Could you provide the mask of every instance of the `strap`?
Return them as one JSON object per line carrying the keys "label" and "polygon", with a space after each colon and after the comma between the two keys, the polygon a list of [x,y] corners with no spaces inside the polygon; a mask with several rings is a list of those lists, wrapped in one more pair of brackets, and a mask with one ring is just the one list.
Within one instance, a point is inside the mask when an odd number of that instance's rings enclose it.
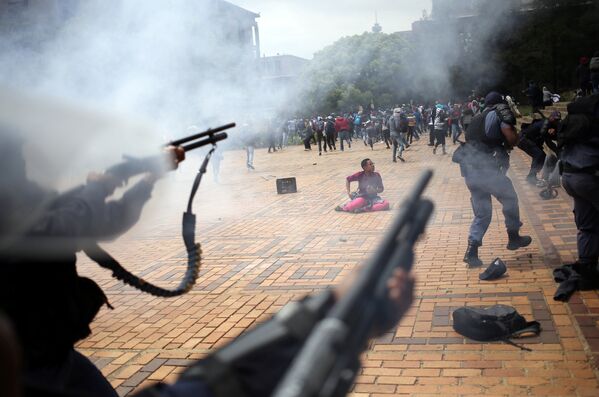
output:
{"label": "strap", "polygon": [[517,338],[521,337],[526,334],[531,333],[532,333],[536,336],[540,334],[541,330],[541,326],[539,322],[535,321],[530,321],[532,322],[527,322],[526,327],[520,330],[513,332],[510,336],[510,338]]}
{"label": "strap", "polygon": [[507,338],[502,339],[502,341],[506,343],[519,348],[522,350],[528,351],[532,351],[532,349],[525,347],[519,344],[514,343],[514,342]]}
{"label": "strap", "polygon": [[212,148],[207,154],[194,180],[187,207],[187,211],[183,214],[182,223],[182,234],[188,257],[187,268],[184,276],[178,287],[172,290],[163,288],[155,285],[129,272],[113,257],[94,242],[85,247],[84,251],[89,258],[93,260],[101,266],[112,271],[112,276],[117,279],[141,291],[155,296],[166,297],[173,297],[182,295],[190,291],[195,284],[199,275],[202,251],[200,243],[195,243],[195,234],[196,218],[192,211],[192,206],[193,200],[198,189],[203,175],[206,171],[208,163],[216,148],[215,143]]}
{"label": "strap", "polygon": [[532,349],[523,346],[512,341],[510,338],[517,338],[521,337],[525,334],[532,333],[536,336],[540,334],[541,330],[540,323],[536,321],[526,322],[526,327],[520,330],[514,332],[510,335],[506,337],[501,339],[502,341],[511,345],[519,348],[526,351],[532,351]]}

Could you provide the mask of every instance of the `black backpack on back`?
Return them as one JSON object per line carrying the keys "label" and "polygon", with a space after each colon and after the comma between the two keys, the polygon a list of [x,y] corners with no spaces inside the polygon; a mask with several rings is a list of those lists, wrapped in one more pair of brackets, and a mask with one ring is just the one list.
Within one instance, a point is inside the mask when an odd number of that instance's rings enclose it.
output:
{"label": "black backpack on back", "polygon": [[541,331],[540,324],[536,321],[529,322],[512,307],[504,305],[496,305],[485,308],[465,307],[456,309],[453,313],[453,327],[456,332],[471,339],[479,341],[504,341],[525,350],[531,350],[520,346],[519,346],[510,341],[510,338],[516,338],[531,333],[537,336]]}

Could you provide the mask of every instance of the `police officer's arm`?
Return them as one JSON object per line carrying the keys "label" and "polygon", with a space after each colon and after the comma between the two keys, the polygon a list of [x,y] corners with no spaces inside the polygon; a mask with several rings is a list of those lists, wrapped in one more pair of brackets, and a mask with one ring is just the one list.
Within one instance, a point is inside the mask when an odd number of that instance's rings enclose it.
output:
{"label": "police officer's arm", "polygon": [[517,124],[515,116],[507,104],[502,103],[496,106],[496,113],[499,118],[500,122],[500,128],[505,140],[506,145],[511,149],[518,144],[518,136],[515,125]]}
{"label": "police officer's arm", "polygon": [[[162,172],[158,170],[148,173],[137,183],[126,192],[121,199],[107,202],[101,216],[95,218],[93,234],[99,238],[113,238],[123,233],[133,226],[139,219],[143,207],[150,197],[155,182],[162,176]],[[166,170],[177,168],[179,163],[184,160],[185,154],[182,148],[170,146],[164,150],[167,156],[166,161]]]}
{"label": "police officer's arm", "polygon": [[505,139],[506,143],[509,148],[512,148],[516,146],[518,142],[518,135],[515,127],[509,124],[505,123],[501,123],[501,131]]}

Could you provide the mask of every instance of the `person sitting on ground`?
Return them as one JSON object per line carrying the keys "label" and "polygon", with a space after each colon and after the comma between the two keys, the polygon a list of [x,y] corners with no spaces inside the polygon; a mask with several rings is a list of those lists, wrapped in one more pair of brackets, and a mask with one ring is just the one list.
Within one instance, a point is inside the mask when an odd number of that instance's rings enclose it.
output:
{"label": "person sitting on ground", "polygon": [[[347,193],[351,201],[342,206],[335,207],[335,211],[354,212],[352,213],[379,211],[389,210],[390,206],[388,201],[381,198],[378,194],[383,192],[384,188],[380,174],[375,171],[375,165],[369,158],[362,160],[361,165],[363,171],[359,172],[347,177],[346,182]],[[351,192],[350,186],[351,182],[357,182],[359,183],[358,191],[354,193]]]}

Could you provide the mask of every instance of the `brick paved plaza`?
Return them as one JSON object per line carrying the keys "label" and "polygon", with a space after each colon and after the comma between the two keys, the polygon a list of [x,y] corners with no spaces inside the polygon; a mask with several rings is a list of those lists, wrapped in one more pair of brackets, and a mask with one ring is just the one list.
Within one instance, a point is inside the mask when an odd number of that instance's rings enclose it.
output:
{"label": "brick paved plaza", "polygon": [[[450,156],[432,155],[427,136],[405,152],[407,163],[391,163],[391,152],[379,143],[372,152],[359,141],[348,151],[319,155],[316,149],[306,153],[300,145],[269,155],[264,148],[256,151],[255,172],[245,171],[245,151],[225,152],[220,185],[214,184],[209,172],[196,200],[198,238],[203,245],[204,259],[200,279],[191,293],[174,299],[153,298],[116,282],[106,271],[82,257],[79,266],[81,274],[93,277],[105,290],[115,310],[102,309],[93,326],[93,335],[78,345],[79,350],[91,358],[123,396],[150,382],[174,380],[188,364],[279,310],[286,302],[335,283],[365,259],[377,246],[397,212],[398,207],[423,169],[430,168],[436,172],[426,195],[434,200],[436,209],[423,240],[418,244],[414,270],[418,280],[414,305],[397,329],[372,343],[363,360],[364,368],[351,395],[360,396],[405,395],[484,396],[595,396],[599,395],[599,295],[594,291],[575,294],[567,305],[552,299],[556,286],[552,279],[551,268],[576,258],[575,230],[570,200],[561,189],[557,200],[540,201],[537,189],[524,183],[530,160],[521,150],[513,151],[511,175],[520,198],[524,234],[533,235],[533,245],[517,251],[506,251],[507,237],[499,204],[494,201],[494,217],[480,254],[486,264],[499,255],[508,265],[507,276],[495,282],[479,282],[480,269],[468,269],[462,261],[472,214],[468,194],[458,167],[450,161]],[[184,270],[185,254],[180,237],[180,219],[199,158],[192,155],[183,167],[159,185],[138,226],[118,241],[104,246],[133,272],[164,286],[177,286]],[[450,321],[451,310],[464,305],[489,305],[499,303],[513,305],[530,320],[540,320],[544,329],[539,337],[525,340],[532,353],[501,343],[474,343],[453,332]],[[387,188],[383,194],[394,206],[391,212],[357,215],[335,212],[333,207],[346,201],[344,177],[359,170],[360,159],[371,157]],[[296,176],[299,193],[290,195],[276,195],[275,178]]]}

